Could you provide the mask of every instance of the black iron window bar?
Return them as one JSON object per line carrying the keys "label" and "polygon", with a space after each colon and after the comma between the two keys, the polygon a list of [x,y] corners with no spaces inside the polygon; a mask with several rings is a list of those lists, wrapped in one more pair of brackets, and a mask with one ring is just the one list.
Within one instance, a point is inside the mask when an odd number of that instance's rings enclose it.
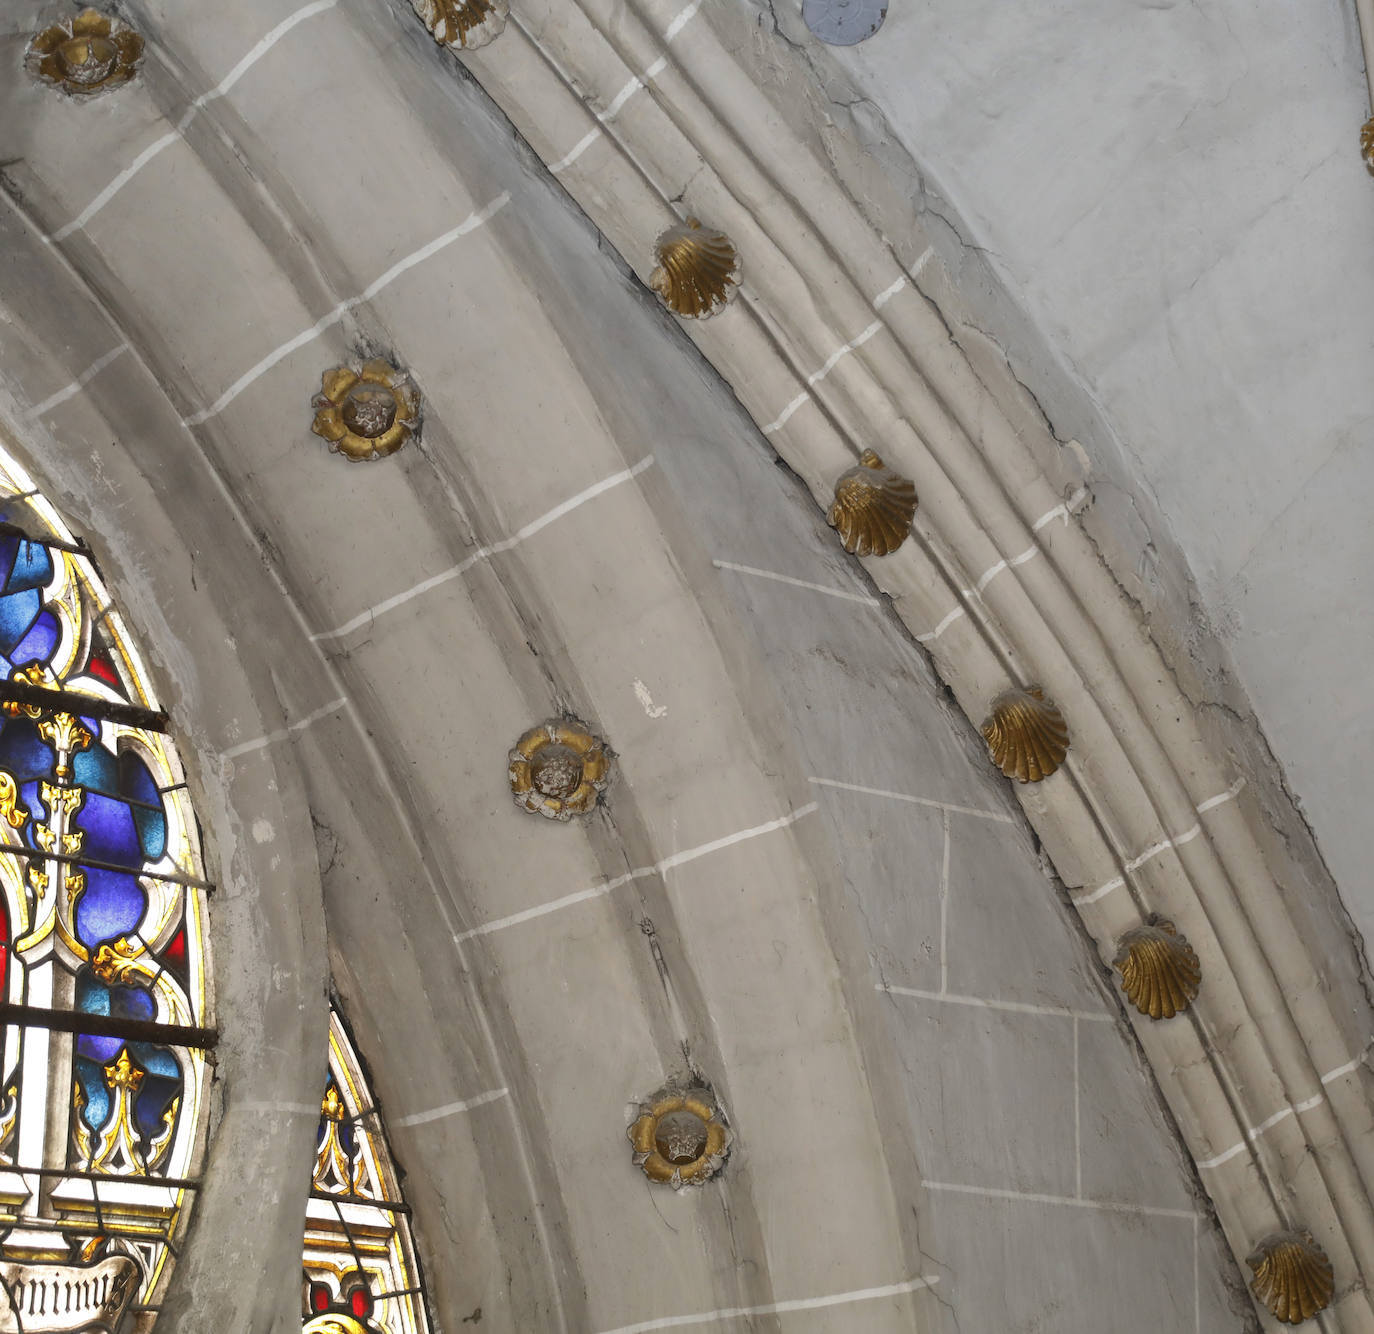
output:
{"label": "black iron window bar", "polygon": [[90,717],[136,727],[159,733],[167,733],[170,728],[170,720],[165,710],[154,710],[81,692],[49,687],[11,678],[0,681],[0,702],[39,709],[47,713],[66,712],[77,716]]}

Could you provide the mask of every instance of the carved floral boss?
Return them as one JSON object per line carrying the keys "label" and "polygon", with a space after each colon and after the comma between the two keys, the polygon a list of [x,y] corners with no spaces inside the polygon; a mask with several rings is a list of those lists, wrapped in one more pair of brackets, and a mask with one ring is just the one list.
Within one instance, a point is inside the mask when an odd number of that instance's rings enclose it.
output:
{"label": "carved floral boss", "polygon": [[364,362],[359,368],[335,367],[322,375],[322,391],[312,402],[317,411],[311,429],[352,462],[389,456],[401,447],[419,428],[420,394],[406,373],[384,361],[375,359]]}
{"label": "carved floral boss", "polygon": [[54,24],[37,35],[30,46],[27,57],[28,68],[36,77],[67,92],[85,96],[121,85],[133,77],[144,46],[143,38],[120,22],[89,8],[74,17]]}
{"label": "carved floral boss", "polygon": [[611,751],[580,722],[569,720],[550,720],[526,732],[509,754],[509,780],[515,802],[526,810],[562,821],[591,812],[609,780],[612,760]]}
{"label": "carved floral boss", "polygon": [[723,1166],[732,1136],[723,1114],[709,1091],[695,1086],[680,1092],[669,1086],[657,1092],[649,1103],[641,1104],[641,1115],[626,1131],[633,1148],[633,1161],[651,1181],[669,1184],[676,1190],[685,1185],[701,1185]]}

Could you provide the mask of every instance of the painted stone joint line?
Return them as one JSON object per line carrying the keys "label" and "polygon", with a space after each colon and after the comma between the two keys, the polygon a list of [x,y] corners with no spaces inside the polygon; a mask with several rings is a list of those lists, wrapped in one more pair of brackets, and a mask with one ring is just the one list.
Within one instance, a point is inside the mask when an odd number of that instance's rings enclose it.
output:
{"label": "painted stone joint line", "polygon": [[454,943],[460,944],[474,937],[489,934],[557,911],[584,902],[603,897],[632,880],[655,876],[730,846],[786,827],[818,810],[818,803],[812,802],[773,820],[670,855],[652,865],[634,869],[610,880],[499,919],[495,919],[454,935]]}
{"label": "painted stone joint line", "polygon": [[1116,1017],[1110,1013],[1083,1011],[1070,1008],[1000,1000],[946,992],[935,992],[882,982],[874,983],[875,990],[889,994],[956,1005],[1093,1022],[1112,1023]]}
{"label": "painted stone joint line", "polygon": [[411,1114],[398,1119],[394,1124],[401,1127],[409,1127],[416,1126],[452,1116],[496,1101],[508,1095],[508,1088],[504,1087],[479,1094],[467,1099],[459,1100],[428,1110]]}
{"label": "painted stone joint line", "polygon": [[800,579],[772,571],[722,560],[713,559],[712,563],[715,568],[732,571],[815,591],[830,596],[853,601],[869,606],[881,606],[880,600],[869,595],[850,591]]}
{"label": "painted stone joint line", "polygon": [[602,1334],[649,1334],[653,1331],[734,1320],[755,1316],[814,1310],[907,1294],[936,1286],[939,1281],[939,1275],[927,1275],[900,1283],[856,1290],[814,1298],[791,1299],[752,1307],[723,1308],[708,1312],[656,1318],[602,1332]]}
{"label": "painted stone joint line", "polygon": [[1015,823],[1015,817],[1003,813],[975,808],[881,788],[870,787],[811,775],[807,780],[813,785],[906,802],[954,813],[1005,823]]}
{"label": "painted stone joint line", "polygon": [[215,88],[195,100],[173,130],[162,136],[144,149],[94,197],[82,212],[44,240],[50,243],[61,241],[84,226],[150,161],[168,147],[179,140],[198,111],[211,101],[227,94],[249,69],[292,29],[304,20],[334,7],[339,0],[313,0],[276,25],[245,54]]}
{"label": "painted stone joint line", "polygon": [[248,753],[263,749],[308,727],[317,721],[335,712],[349,703],[346,697],[340,697],[287,726],[255,739],[231,747],[220,754],[221,760],[231,760]]}
{"label": "painted stone joint line", "polygon": [[[1269,1130],[1290,1116],[1311,1110],[1325,1101],[1325,1094],[1319,1092],[1293,1105],[1284,1107],[1257,1125],[1246,1130],[1246,1138],[1211,1158],[1196,1161],[1199,1169],[1210,1169],[1222,1165],[1247,1149],[1251,1143],[1256,1143]],[[1324,1086],[1353,1071],[1366,1061],[1365,1054],[1361,1055],[1319,1077],[1319,1082]]]}
{"label": "painted stone joint line", "polygon": [[458,239],[481,227],[510,202],[510,192],[503,192],[484,207],[472,213],[460,224],[394,264],[360,294],[342,302],[312,325],[276,348],[226,389],[211,406],[183,419],[183,426],[196,426],[217,415],[255,381],[292,353],[311,342],[327,329],[340,322],[349,311],[372,300],[379,292],[409,269],[429,258]]}
{"label": "painted stone joint line", "polygon": [[80,393],[91,380],[122,354],[130,349],[127,342],[122,342],[100,357],[78,376],[74,381],[30,409],[26,415],[31,420],[40,417]]}
{"label": "painted stone joint line", "polygon": [[[794,413],[811,397],[809,390],[826,377],[843,358],[866,342],[885,327],[880,319],[869,325],[851,340],[840,345],[817,370],[806,376],[806,383],[808,387],[791,400],[775,421],[762,428],[762,434],[771,434],[782,428]],[[903,279],[899,283],[882,294],[873,303],[876,308],[880,300],[884,301],[895,291],[900,289]]]}
{"label": "painted stone joint line", "polygon": [[433,589],[458,577],[482,561],[511,549],[579,506],[636,477],[654,463],[654,455],[649,455],[632,466],[595,483],[524,526],[511,536],[486,546],[480,547],[462,561],[370,607],[338,627],[310,635],[311,642],[319,642],[344,636],[373,621],[378,617]]}
{"label": "painted stone joint line", "polygon": [[983,1196],[990,1198],[1093,1209],[1134,1215],[1188,1219],[1197,1218],[1196,1212],[1192,1210],[1133,1204],[1122,1202],[1081,1198],[946,1182],[926,1181],[921,1184],[926,1190]]}
{"label": "painted stone joint line", "polygon": [[[1154,857],[1170,849],[1176,849],[1202,834],[1202,827],[1200,821],[1181,834],[1154,845],[1124,864],[1123,871],[1127,874],[1135,871]],[[1126,885],[1125,874],[1110,880],[1087,894],[1074,897],[1073,902],[1080,906],[1097,902],[1111,892]],[[1200,815],[1235,797],[1246,783],[1242,777],[1223,793],[1206,800],[1195,807]]]}

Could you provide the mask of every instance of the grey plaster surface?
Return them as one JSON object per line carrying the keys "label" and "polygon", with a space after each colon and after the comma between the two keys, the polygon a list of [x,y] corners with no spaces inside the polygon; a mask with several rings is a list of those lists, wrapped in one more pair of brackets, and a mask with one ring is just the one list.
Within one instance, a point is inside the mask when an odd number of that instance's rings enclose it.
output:
{"label": "grey plaster surface", "polygon": [[[214,917],[228,1055],[208,1192],[173,1289],[177,1330],[293,1328],[311,1115],[266,1136],[234,1099],[308,1107],[323,1067],[324,949],[393,1134],[440,1331],[481,1307],[484,1329],[583,1333],[744,1307],[758,1330],[826,1331],[1116,1329],[1213,1330],[1237,1276],[1207,1217],[1194,1224],[1196,1183],[1098,970],[976,735],[944,696],[926,660],[718,379],[406,11],[342,4],[272,47],[237,90],[140,171],[68,245],[40,239],[72,217],[291,7],[257,2],[193,17],[168,4],[141,9],[164,53],[141,82],[83,119],[26,84],[0,85],[0,155],[10,159],[0,332],[7,421],[79,528],[98,536],[205,773],[212,847],[236,872]],[[654,1192],[631,1166],[624,1131],[639,1099],[689,1062],[715,1083],[739,1134],[726,1175],[699,1193]],[[423,442],[378,465],[348,465],[307,431],[321,370],[369,349],[409,364],[427,398]],[[566,710],[585,718],[620,754],[605,808],[586,825],[560,826],[517,811],[505,786],[506,749],[529,724]],[[507,207],[331,320],[335,308],[505,190]],[[124,339],[131,348],[38,421],[24,415]],[[365,188],[325,158],[326,128],[364,159]],[[653,465],[570,508],[567,502],[653,455]],[[292,1181],[259,1194],[245,1227],[245,1182]],[[223,750],[276,732],[276,739],[225,765]],[[241,381],[243,391],[201,425],[191,420]],[[275,832],[260,844],[239,831],[263,817]]]}
{"label": "grey plaster surface", "polygon": [[[1374,730],[1360,675],[1374,648],[1374,555],[1367,518],[1374,394],[1366,369],[1374,339],[1374,274],[1367,257],[1374,184],[1358,156],[1358,128],[1370,113],[1354,6],[1329,0],[1304,8],[1300,24],[1287,4],[1058,4],[1019,11],[985,1],[897,6],[875,38],[854,48],[823,48],[865,98],[858,121],[879,154],[898,145],[916,169],[908,184],[943,259],[957,274],[974,322],[998,342],[1047,415],[1070,474],[1084,461],[1094,505],[1084,520],[1199,697],[1256,719],[1366,940],[1374,926],[1363,842],[1363,778],[1374,766]],[[802,38],[807,30],[785,13],[778,20]],[[1251,742],[1256,766],[1266,763],[1264,744]]]}

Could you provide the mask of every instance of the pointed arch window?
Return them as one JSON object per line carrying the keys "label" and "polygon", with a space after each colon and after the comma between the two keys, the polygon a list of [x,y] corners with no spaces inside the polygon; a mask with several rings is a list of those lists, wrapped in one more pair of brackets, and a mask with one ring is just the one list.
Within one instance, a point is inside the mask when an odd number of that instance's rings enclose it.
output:
{"label": "pointed arch window", "polygon": [[311,1193],[308,1201],[303,1256],[305,1334],[430,1334],[423,1284],[398,1171],[388,1145],[381,1114],[340,1012],[331,1004],[328,1065],[318,1131]]}
{"label": "pointed arch window", "polygon": [[0,1330],[151,1329],[198,1183],[206,1131],[207,1052],[214,1044],[207,937],[207,880],[184,772],[147,673],[90,555],[13,459],[0,454],[0,1111]]}

